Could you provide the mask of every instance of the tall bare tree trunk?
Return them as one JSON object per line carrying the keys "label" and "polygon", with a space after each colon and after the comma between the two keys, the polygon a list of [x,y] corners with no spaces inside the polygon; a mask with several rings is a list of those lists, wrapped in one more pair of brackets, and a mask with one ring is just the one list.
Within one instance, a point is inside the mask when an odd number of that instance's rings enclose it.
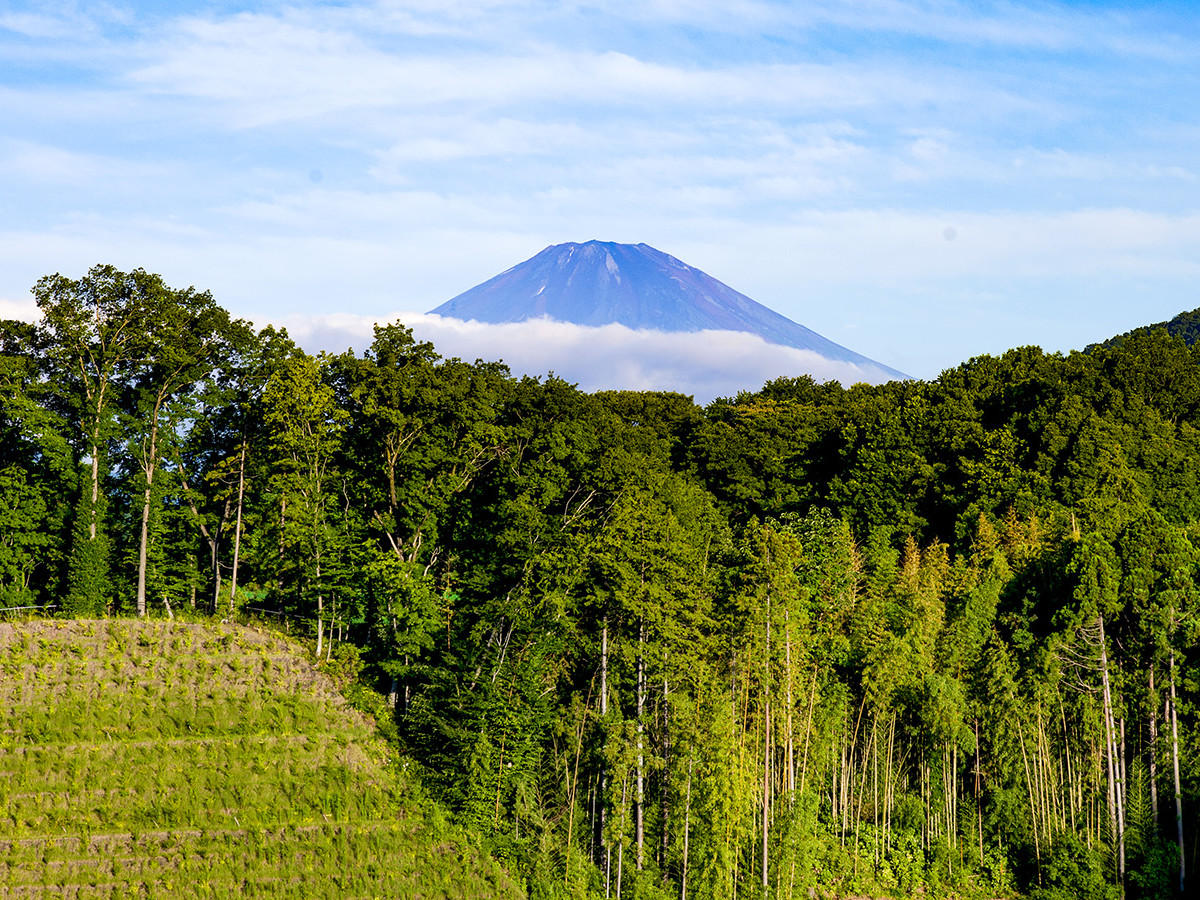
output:
{"label": "tall bare tree trunk", "polygon": [[565,886],[570,889],[571,856],[575,810],[577,802],[578,777],[582,745],[582,741],[591,701],[591,685],[595,683],[592,680],[589,684],[589,695],[585,703],[585,707],[576,730],[576,745],[573,772],[568,772],[568,820],[567,837],[564,855],[564,872]]}
{"label": "tall bare tree trunk", "polygon": [[243,437],[239,461],[239,472],[233,554],[231,574],[230,613],[234,611],[235,600],[238,584],[238,577],[240,554],[240,543],[242,531],[242,521],[244,501],[245,477],[245,469],[247,450],[247,439]]}
{"label": "tall bare tree trunk", "polygon": [[876,736],[878,725],[877,716],[873,715],[872,722],[872,757],[873,769],[872,788],[873,810],[873,860],[876,872],[878,869],[880,861],[880,846],[879,842],[880,830],[879,764],[878,753],[878,747]]}
{"label": "tall bare tree trunk", "polygon": [[885,846],[887,854],[891,852],[892,830],[891,826],[894,800],[896,777],[895,764],[895,736],[896,712],[893,711],[889,725],[888,747],[885,780],[885,799],[884,803],[885,819]]}
{"label": "tall bare tree trunk", "polygon": [[[317,633],[316,656],[318,660],[321,657],[323,648],[323,596],[318,587],[317,602]],[[316,576],[319,582],[321,573],[319,558],[316,565]]]}
{"label": "tall bare tree trunk", "polygon": [[1185,896],[1185,864],[1182,799],[1179,758],[1179,745],[1176,700],[1175,656],[1172,648],[1169,661],[1170,683],[1170,710],[1174,791],[1176,818],[1176,827],[1179,862],[1179,891],[1181,896]]}
{"label": "tall bare tree trunk", "polygon": [[1159,813],[1157,783],[1157,744],[1158,740],[1157,715],[1157,705],[1155,695],[1155,665],[1151,663],[1148,680],[1148,693],[1150,704],[1148,762],[1149,766],[1149,780],[1152,816],[1156,829]]}
{"label": "tall bare tree trunk", "polygon": [[981,752],[979,738],[979,723],[977,717],[974,724],[975,730],[976,755],[974,777],[974,790],[977,809],[977,818],[979,849],[979,863],[981,871],[984,863],[984,852],[982,815]]}
{"label": "tall bare tree trunk", "polygon": [[693,765],[693,759],[689,757],[688,775],[685,799],[682,867],[681,880],[681,900],[687,900],[687,883],[690,837],[690,805]]}
{"label": "tall bare tree trunk", "polygon": [[621,839],[618,844],[618,849],[616,891],[616,896],[619,900],[622,896],[623,864],[624,839],[627,805],[628,772],[627,769],[622,781],[621,813],[622,829],[623,834]]}
{"label": "tall bare tree trunk", "polygon": [[1121,726],[1117,731],[1121,737],[1120,755],[1117,756],[1117,771],[1121,778],[1117,783],[1117,790],[1121,792],[1121,796],[1117,798],[1117,811],[1121,816],[1120,824],[1121,828],[1121,871],[1124,875],[1124,834],[1126,834],[1126,821],[1124,821],[1124,811],[1128,802],[1129,782],[1126,778],[1126,748],[1124,744],[1124,716],[1121,715]]}
{"label": "tall bare tree trunk", "polygon": [[785,654],[786,676],[786,776],[785,787],[788,794],[788,802],[790,807],[795,790],[795,771],[793,729],[793,677],[791,651],[789,610],[785,609]]}
{"label": "tall bare tree trunk", "polygon": [[636,708],[636,732],[637,750],[635,835],[636,843],[636,871],[642,871],[644,863],[644,808],[645,804],[644,781],[644,709],[646,697],[646,683],[644,649],[645,641],[645,624],[643,620],[639,624],[639,644],[637,661]]}
{"label": "tall bare tree trunk", "polygon": [[[601,845],[604,857],[603,862],[605,881],[605,897],[611,897],[611,852],[606,831],[607,793],[607,770],[602,763],[600,777],[599,820]],[[602,625],[601,656],[600,711],[603,728],[608,712],[608,619],[605,615]]]}
{"label": "tall bare tree trunk", "polygon": [[90,541],[97,540],[98,524],[99,478],[99,428],[98,424],[93,434],[93,441],[91,447],[91,500],[89,506],[88,536]]}
{"label": "tall bare tree trunk", "polygon": [[766,653],[764,661],[763,688],[765,697],[764,710],[764,740],[762,788],[762,835],[761,858],[761,882],[764,900],[769,894],[769,840],[770,818],[770,767],[771,721],[770,698],[770,660],[771,648],[770,620],[771,612],[770,593],[766,600],[766,639],[765,643]]}
{"label": "tall bare tree trunk", "polygon": [[143,618],[147,613],[146,590],[146,574],[148,560],[149,524],[153,481],[156,469],[157,451],[158,417],[162,396],[155,404],[148,448],[144,451],[145,455],[143,461],[146,481],[144,490],[139,543],[136,599],[137,615]]}
{"label": "tall bare tree trunk", "polygon": [[1030,767],[1023,734],[1023,729],[1018,722],[1018,733],[1026,775],[1027,789],[1029,798],[1035,849],[1035,857],[1038,868],[1039,884],[1041,879],[1040,858],[1040,849],[1039,826],[1037,814],[1037,805],[1034,798],[1034,791]]}
{"label": "tall bare tree trunk", "polygon": [[[670,791],[670,779],[663,777],[660,781],[660,824],[661,834],[660,857],[660,867],[665,885],[667,878],[667,863],[670,846],[670,830],[672,809]],[[673,749],[669,701],[669,683],[665,673],[667,669],[667,660],[664,654],[664,672],[662,688],[662,740],[664,764],[670,772]]]}
{"label": "tall bare tree trunk", "polygon": [[[801,753],[801,770],[800,793],[805,792],[808,758],[808,753],[815,703],[815,698],[817,683],[818,667],[814,666],[808,709],[805,725],[804,743]],[[836,818],[836,802],[832,814]]]}
{"label": "tall bare tree trunk", "polygon": [[1124,882],[1124,837],[1122,827],[1123,818],[1121,806],[1122,796],[1122,788],[1120,778],[1120,765],[1117,759],[1117,745],[1116,724],[1113,709],[1103,616],[1098,617],[1104,714],[1105,718],[1106,752],[1109,781],[1110,820],[1116,845],[1118,879]]}
{"label": "tall bare tree trunk", "polygon": [[212,609],[215,615],[218,611],[218,607],[221,588],[221,575],[219,559],[219,532],[210,542],[210,564],[212,569],[214,581],[212,604]]}

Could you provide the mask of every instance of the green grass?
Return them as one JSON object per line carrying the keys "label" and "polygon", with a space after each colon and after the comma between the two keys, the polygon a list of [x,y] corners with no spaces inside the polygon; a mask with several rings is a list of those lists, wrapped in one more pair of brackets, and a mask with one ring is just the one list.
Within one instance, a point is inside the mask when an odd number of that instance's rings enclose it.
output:
{"label": "green grass", "polygon": [[0,623],[0,897],[287,897],[508,898],[522,895],[503,871],[443,819],[406,779],[373,728],[304,657],[301,649],[273,633],[235,626],[156,621],[108,620]]}

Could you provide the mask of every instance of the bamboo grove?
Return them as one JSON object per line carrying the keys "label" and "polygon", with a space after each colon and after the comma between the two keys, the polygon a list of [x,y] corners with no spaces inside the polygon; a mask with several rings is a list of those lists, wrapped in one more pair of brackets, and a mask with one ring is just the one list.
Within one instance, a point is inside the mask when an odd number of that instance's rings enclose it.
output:
{"label": "bamboo grove", "polygon": [[444,359],[400,324],[380,326],[365,353],[308,355],[281,332],[235,321],[205,292],[169,289],[157,276],[98,266],[79,279],[49,275],[34,287],[41,323],[0,322],[0,607],[43,606],[67,616],[179,613],[272,617],[311,637],[314,654],[361,669],[390,705],[388,727],[434,796],[538,897],[786,898],[845,894],[1076,897],[1172,897],[1194,889],[1200,749],[1197,739],[1197,579],[1200,575],[1200,359],[1187,342],[1194,316],[1062,357],[1028,347],[964,363],[933,381],[849,387],[788,378],[702,408],[676,393],[582,392],[556,378],[513,378],[502,364]]}

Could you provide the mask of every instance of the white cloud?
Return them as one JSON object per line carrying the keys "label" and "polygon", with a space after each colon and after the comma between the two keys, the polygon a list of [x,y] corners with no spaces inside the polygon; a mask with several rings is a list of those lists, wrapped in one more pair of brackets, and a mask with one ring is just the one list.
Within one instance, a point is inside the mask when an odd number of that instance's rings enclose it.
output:
{"label": "white cloud", "polygon": [[467,40],[434,53],[420,47],[398,51],[381,42],[355,16],[315,21],[301,15],[242,14],[226,18],[189,18],[138,50],[141,63],[125,73],[127,83],[143,92],[194,99],[217,106],[221,121],[245,128],[366,115],[357,127],[370,132],[381,111],[416,111],[461,106],[486,121],[496,119],[496,110],[538,105],[544,115],[562,106],[568,115],[584,109],[632,112],[677,118],[691,110],[728,111],[763,110],[795,116],[831,110],[875,109],[893,116],[902,110],[952,106],[962,114],[986,112],[991,117],[1019,111],[1027,115],[1043,104],[1003,87],[989,84],[969,72],[868,60],[751,62],[663,60],[640,51],[557,46],[551,41],[481,47]]}
{"label": "white cloud", "polygon": [[[617,324],[593,327],[541,319],[517,323],[491,324],[416,313],[399,313],[387,319],[408,325],[418,339],[431,341],[442,356],[466,359],[503,360],[515,374],[544,375],[551,372],[587,391],[614,389],[679,391],[694,396],[698,402],[760,388],[766,381],[783,376],[812,375],[817,381],[838,380],[847,385],[860,382],[879,383],[890,379],[882,369],[830,360],[812,352],[767,343],[756,335],[729,331],[677,333],[633,329]],[[294,339],[311,352],[324,349],[337,353],[350,347],[360,350],[370,344],[374,319],[349,313],[287,318],[279,321]]]}
{"label": "white cloud", "polygon": [[[1164,214],[1120,207],[1059,212],[989,213],[966,209],[807,211],[788,224],[771,223],[716,240],[705,240],[694,233],[670,252],[685,260],[707,260],[700,267],[758,300],[782,309],[778,299],[788,283],[856,284],[888,289],[970,277],[1004,282],[1015,278],[1048,276],[1090,278],[1111,274],[1137,274],[1147,277],[1193,277],[1200,273],[1200,213]],[[788,259],[787,272],[762,269],[761,259]],[[949,243],[944,237],[946,227],[954,227],[957,239]]]}
{"label": "white cloud", "polygon": [[59,39],[72,37],[74,24],[58,17],[28,13],[10,13],[0,14],[0,31],[9,31],[26,37],[35,38]]}
{"label": "white cloud", "polygon": [[34,322],[40,319],[40,312],[32,299],[16,300],[0,297],[0,319],[14,319],[29,322]]}
{"label": "white cloud", "polygon": [[148,180],[180,175],[179,169],[164,162],[140,162],[120,157],[74,151],[50,144],[30,141],[0,139],[0,167],[9,174],[40,183],[90,188],[94,190],[143,189]]}

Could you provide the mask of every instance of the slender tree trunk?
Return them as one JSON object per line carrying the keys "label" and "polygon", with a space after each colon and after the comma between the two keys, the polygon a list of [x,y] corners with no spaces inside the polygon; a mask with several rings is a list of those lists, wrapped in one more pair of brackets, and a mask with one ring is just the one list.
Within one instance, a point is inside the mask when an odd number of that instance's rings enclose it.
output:
{"label": "slender tree trunk", "polygon": [[[317,633],[316,656],[319,660],[321,658],[323,646],[323,596],[318,587],[317,600]],[[319,558],[316,565],[316,576],[319,582],[321,573]]]}
{"label": "slender tree trunk", "polygon": [[786,698],[786,778],[785,785],[788,795],[788,802],[790,807],[795,790],[795,770],[793,729],[793,678],[790,633],[790,610],[785,609],[784,625],[785,629]]}
{"label": "slender tree trunk", "polygon": [[878,726],[878,720],[877,715],[873,715],[872,722],[872,753],[873,769],[872,788],[873,810],[873,822],[874,826],[873,835],[874,866],[877,873],[880,862],[880,847],[879,843],[880,829],[880,804],[878,747],[876,737]]}
{"label": "slender tree trunk", "polygon": [[645,643],[645,624],[642,620],[639,624],[639,644],[637,661],[636,732],[637,751],[635,832],[636,846],[636,871],[642,871],[644,863],[644,811],[645,803],[644,780],[644,709],[646,697],[646,683],[644,649]]}
{"label": "slender tree trunk", "polygon": [[[839,821],[839,806],[838,802],[839,792],[839,774],[841,754],[841,737],[839,733],[837,746],[838,758],[832,764],[830,768],[830,824],[835,827]],[[802,785],[804,782],[804,772],[802,768]]]}
{"label": "slender tree trunk", "polygon": [[848,813],[852,799],[852,759],[853,745],[846,743],[847,734],[843,732],[839,758],[839,772],[838,776],[839,786],[840,826],[840,844],[844,849],[846,836],[849,825]]}
{"label": "slender tree trunk", "polygon": [[1024,764],[1029,799],[1035,850],[1035,858],[1037,863],[1039,882],[1041,877],[1040,860],[1040,843],[1038,818],[1036,812],[1037,807],[1035,801],[1031,772],[1023,734],[1023,729],[1018,722],[1018,733]]}
{"label": "slender tree trunk", "polygon": [[1121,816],[1120,824],[1121,828],[1121,871],[1124,875],[1124,833],[1126,833],[1126,820],[1124,820],[1124,812],[1128,803],[1129,782],[1126,778],[1126,748],[1124,744],[1124,716],[1121,715],[1121,727],[1117,729],[1121,737],[1121,747],[1118,751],[1117,762],[1117,771],[1120,775],[1120,779],[1117,783],[1117,787],[1121,792],[1121,796],[1117,798],[1117,811]]}
{"label": "slender tree trunk", "polygon": [[337,638],[339,625],[337,613],[336,593],[331,592],[329,607],[330,614],[328,620],[326,647],[326,659],[331,660],[335,642]]}
{"label": "slender tree trunk", "polygon": [[147,613],[146,590],[146,572],[148,560],[149,526],[153,481],[156,469],[158,421],[161,398],[154,408],[154,420],[151,426],[149,445],[144,462],[145,483],[140,531],[136,596],[137,615],[143,618]]}
{"label": "slender tree trunk", "polygon": [[622,781],[621,812],[622,836],[618,843],[617,875],[616,884],[616,896],[618,900],[622,897],[623,863],[623,854],[626,830],[627,798],[628,778],[626,769],[626,774]]}
{"label": "slender tree trunk", "polygon": [[574,815],[577,802],[578,777],[583,735],[590,708],[590,692],[594,680],[589,683],[589,695],[585,704],[584,712],[580,719],[576,732],[576,745],[573,772],[569,773],[568,806],[568,821],[567,838],[564,854],[564,873],[565,885],[569,891],[570,883],[571,861]]}
{"label": "slender tree trunk", "polygon": [[1060,713],[1062,726],[1063,756],[1065,765],[1066,789],[1066,795],[1070,826],[1073,831],[1076,826],[1076,787],[1071,758],[1069,734],[1065,712],[1061,694],[1059,694]]}
{"label": "slender tree trunk", "polygon": [[976,755],[974,777],[974,791],[977,810],[977,818],[979,849],[979,863],[981,871],[984,863],[983,827],[982,820],[982,786],[981,753],[979,735],[979,722],[977,717],[974,723],[975,731]]}
{"label": "slender tree trunk", "polygon": [[[604,858],[603,863],[606,898],[611,896],[611,852],[606,831],[607,793],[607,768],[601,763],[599,802],[599,819],[600,841]],[[602,624],[601,651],[600,713],[602,725],[602,735],[606,732],[608,707],[608,617],[604,616]]]}
{"label": "slender tree trunk", "polygon": [[1122,793],[1120,781],[1120,766],[1117,758],[1117,746],[1116,725],[1113,709],[1103,616],[1098,617],[1104,714],[1105,720],[1106,752],[1109,781],[1110,820],[1116,845],[1116,857],[1118,880],[1124,882],[1124,838],[1121,825],[1123,819],[1121,807]]}
{"label": "slender tree trunk", "polygon": [[210,565],[212,570],[214,582],[212,601],[212,610],[215,615],[218,611],[219,601],[221,586],[221,576],[219,558],[219,549],[220,545],[218,540],[219,532],[218,528],[216,534],[209,540],[210,548]]}
{"label": "slender tree trunk", "polygon": [[952,847],[958,848],[958,768],[959,764],[958,755],[958,746],[956,742],[952,747],[950,779],[951,795],[951,813],[949,825]]}
{"label": "slender tree trunk", "polygon": [[1148,751],[1149,781],[1152,815],[1157,830],[1159,813],[1157,782],[1157,746],[1158,738],[1157,715],[1157,706],[1155,694],[1155,669],[1153,661],[1150,666],[1148,681],[1148,689],[1150,713],[1149,724],[1149,744]]}
{"label": "slender tree trunk", "polygon": [[285,494],[280,497],[279,533],[278,550],[278,560],[280,568],[282,569],[286,551],[285,544],[286,517],[287,503],[287,495]]}
{"label": "slender tree trunk", "polygon": [[1172,757],[1177,841],[1179,860],[1179,891],[1181,896],[1186,896],[1185,879],[1185,864],[1182,798],[1179,757],[1179,743],[1176,698],[1175,659],[1174,651],[1172,648],[1169,660],[1170,721],[1171,727]]}
{"label": "slender tree trunk", "polygon": [[244,499],[245,479],[245,469],[247,450],[247,440],[243,436],[239,460],[239,471],[232,567],[231,574],[230,612],[233,612],[238,584],[238,580]]}
{"label": "slender tree trunk", "polygon": [[91,447],[91,471],[90,475],[91,481],[91,500],[89,506],[88,539],[93,542],[97,539],[98,527],[99,477],[100,452],[99,441],[99,425],[97,424],[93,434],[93,439]]}
{"label": "slender tree trunk", "polygon": [[[801,756],[801,770],[800,793],[805,792],[808,761],[808,751],[815,704],[815,697],[817,685],[818,666],[814,666],[808,709],[806,718],[804,740]],[[833,811],[833,815],[836,819],[836,802]]]}
{"label": "slender tree trunk", "polygon": [[891,846],[892,831],[891,827],[896,778],[895,753],[895,736],[896,714],[893,710],[890,720],[889,730],[885,788],[885,846],[887,854],[891,852]]}
{"label": "slender tree trunk", "polygon": [[670,827],[672,810],[670,792],[670,779],[665,775],[673,769],[672,749],[673,751],[669,699],[669,683],[665,674],[668,661],[664,656],[664,674],[662,688],[662,738],[664,775],[660,779],[660,809],[661,823],[660,869],[665,883],[667,878],[667,866],[670,844]]}
{"label": "slender tree trunk", "polygon": [[98,516],[100,469],[100,444],[101,421],[105,404],[105,397],[107,389],[107,381],[101,379],[92,409],[95,415],[91,437],[91,501],[89,511],[89,520],[88,535],[89,541],[96,541],[98,534]]}
{"label": "slender tree trunk", "polygon": [[1037,743],[1035,749],[1035,772],[1037,777],[1038,793],[1041,809],[1041,821],[1043,822],[1048,850],[1052,849],[1054,836],[1053,821],[1052,785],[1049,764],[1048,742],[1045,736],[1041,703],[1039,702],[1037,708]]}
{"label": "slender tree trunk", "polygon": [[688,775],[685,798],[682,869],[681,878],[681,900],[687,900],[687,883],[690,841],[690,805],[692,782],[693,758],[689,756]]}
{"label": "slender tree trunk", "polygon": [[761,883],[764,900],[768,896],[769,886],[769,839],[770,817],[770,753],[771,731],[770,688],[770,620],[771,614],[770,593],[766,599],[766,633],[763,681],[764,699],[764,741],[762,787],[762,835],[761,858]]}
{"label": "slender tree trunk", "polygon": [[770,726],[770,703],[768,698],[766,705],[764,717],[765,732],[764,737],[762,788],[761,808],[762,818],[761,865],[761,884],[764,898],[768,895],[769,887],[769,842],[770,820],[770,748],[771,741]]}

